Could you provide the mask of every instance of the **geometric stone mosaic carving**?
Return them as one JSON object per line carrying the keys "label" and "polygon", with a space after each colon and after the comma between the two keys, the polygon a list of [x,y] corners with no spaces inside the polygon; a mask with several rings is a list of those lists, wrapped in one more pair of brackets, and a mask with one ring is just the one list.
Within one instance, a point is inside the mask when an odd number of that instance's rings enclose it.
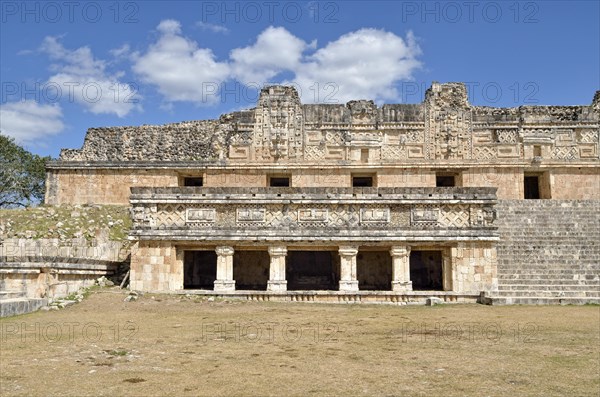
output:
{"label": "geometric stone mosaic carving", "polygon": [[456,206],[442,205],[440,215],[438,221],[440,226],[445,227],[459,227],[457,228],[468,226],[470,222],[470,217],[469,210],[468,206],[460,205]]}
{"label": "geometric stone mosaic carving", "polygon": [[579,158],[579,152],[578,147],[574,146],[570,146],[558,147],[559,146],[553,148],[552,154],[552,158],[556,159],[569,160],[573,160]]}
{"label": "geometric stone mosaic carving", "polygon": [[497,156],[497,152],[495,147],[483,146],[477,146],[473,148],[473,150],[474,158],[478,160],[488,160],[495,159]]}
{"label": "geometric stone mosaic carving", "polygon": [[312,208],[310,209],[302,209],[298,210],[298,222],[327,222],[328,218],[328,209],[316,209]]}
{"label": "geometric stone mosaic carving", "polygon": [[263,208],[259,209],[249,208],[238,208],[236,214],[237,214],[236,218],[238,222],[265,222],[266,210]]}
{"label": "geometric stone mosaic carving", "polygon": [[360,208],[360,223],[388,223],[390,220],[390,212],[389,208]]}
{"label": "geometric stone mosaic carving", "polygon": [[415,227],[428,228],[433,228],[438,226],[438,221],[440,212],[439,208],[432,205],[425,205],[421,206],[416,206],[411,209],[411,225]]}
{"label": "geometric stone mosaic carving", "polygon": [[202,223],[207,222],[216,222],[216,212],[214,208],[208,208],[210,209],[202,208],[190,208],[186,210],[186,223],[194,222],[198,222]]}
{"label": "geometric stone mosaic carving", "polygon": [[496,141],[499,143],[518,143],[518,130],[516,129],[498,129],[500,130],[495,130],[496,137]]}
{"label": "geometric stone mosaic carving", "polygon": [[385,229],[415,227],[420,229],[451,228],[466,228],[491,224],[495,215],[485,213],[481,205],[452,204],[398,205],[387,207],[376,205],[332,204],[314,204],[309,207],[295,204],[283,204],[279,203],[260,205],[216,204],[209,208],[200,204],[161,204],[154,206],[145,204],[133,207],[133,220],[135,225],[165,229],[181,227],[205,228],[262,229],[271,229],[295,227],[308,228],[381,228]]}
{"label": "geometric stone mosaic carving", "polygon": [[406,159],[406,146],[395,146],[387,145],[382,147],[381,151],[381,155],[382,159],[387,160],[391,160]]}

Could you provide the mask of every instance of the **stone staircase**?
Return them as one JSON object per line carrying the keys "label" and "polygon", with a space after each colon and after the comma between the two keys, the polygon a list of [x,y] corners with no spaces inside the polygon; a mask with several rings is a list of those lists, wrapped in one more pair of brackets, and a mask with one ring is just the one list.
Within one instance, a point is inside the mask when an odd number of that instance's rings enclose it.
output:
{"label": "stone staircase", "polygon": [[36,298],[27,298],[25,291],[13,291],[10,290],[6,291],[0,291],[0,317],[8,317],[27,313],[35,311],[48,304],[48,300],[45,298],[34,299]]}
{"label": "stone staircase", "polygon": [[497,248],[498,258],[498,292],[486,298],[489,304],[573,304],[600,303],[600,201],[526,200],[500,200],[497,205],[500,240]]}

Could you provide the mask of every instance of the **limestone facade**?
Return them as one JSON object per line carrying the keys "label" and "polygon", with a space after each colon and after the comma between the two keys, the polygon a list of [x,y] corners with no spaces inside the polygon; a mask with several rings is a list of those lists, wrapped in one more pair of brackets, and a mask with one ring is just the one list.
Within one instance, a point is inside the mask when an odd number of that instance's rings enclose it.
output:
{"label": "limestone facade", "polygon": [[134,223],[129,237],[136,242],[131,255],[131,288],[150,291],[210,289],[217,293],[233,293],[241,286],[276,294],[307,288],[335,290],[345,294],[381,290],[400,295],[428,289],[451,293],[474,295],[498,290],[497,223],[496,200],[600,200],[600,92],[588,106],[524,106],[513,108],[477,107],[468,103],[465,85],[459,83],[433,84],[420,104],[392,104],[379,107],[369,100],[350,101],[346,104],[302,104],[294,88],[281,86],[264,87],[255,108],[224,115],[218,119],[152,126],[89,129],[82,150],[63,149],[59,160],[48,165],[47,204],[109,203],[130,205]]}
{"label": "limestone facade", "polygon": [[457,186],[472,187],[489,186],[498,187],[498,199],[523,199],[523,176],[535,175],[548,185],[543,198],[574,199],[599,199],[600,172],[598,167],[600,138],[598,127],[600,102],[598,94],[590,106],[523,106],[516,108],[497,108],[473,106],[468,103],[465,86],[458,83],[439,84],[434,82],[422,104],[377,106],[370,100],[351,101],[345,105],[302,105],[294,88],[280,86],[268,87],[263,90],[256,108],[224,115],[220,119],[154,126],[98,128],[88,130],[83,148],[79,150],[63,149],[59,160],[49,165],[47,203],[52,204],[97,203],[128,204],[130,186],[181,186],[186,176],[203,177],[203,187],[269,187],[269,177],[282,175],[289,176],[291,186],[310,187],[352,186],[352,175],[371,175],[376,187],[436,187],[436,175],[453,175]]}
{"label": "limestone facade", "polygon": [[360,290],[357,265],[357,255],[364,251],[381,251],[389,257],[389,279],[381,289],[400,292],[412,291],[409,259],[411,251],[440,252],[440,290],[476,294],[483,290],[495,290],[497,286],[495,242],[499,239],[495,224],[495,188],[456,188],[364,188],[359,190],[351,188],[208,188],[133,188],[131,198],[133,222],[131,237],[140,242],[132,251],[131,278],[132,288],[151,291],[184,289],[184,256],[186,251],[212,251],[216,252],[214,291],[234,291],[236,282],[233,262],[236,251],[256,250],[269,251],[269,279],[264,282],[264,290],[282,292],[287,291],[286,256],[293,251],[324,251],[339,255],[339,270],[334,263],[327,264],[339,277],[336,281],[339,291],[355,292]]}

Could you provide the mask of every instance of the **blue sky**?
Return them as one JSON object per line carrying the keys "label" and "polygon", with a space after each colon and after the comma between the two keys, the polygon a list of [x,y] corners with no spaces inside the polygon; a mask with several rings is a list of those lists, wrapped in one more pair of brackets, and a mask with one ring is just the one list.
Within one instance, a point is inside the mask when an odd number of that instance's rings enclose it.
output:
{"label": "blue sky", "polygon": [[589,104],[600,84],[600,1],[459,1],[455,2],[419,1],[273,1],[243,2],[201,1],[43,2],[1,1],[0,70],[1,89],[0,129],[18,140],[35,153],[57,157],[61,148],[81,148],[87,127],[160,124],[190,120],[217,118],[220,114],[254,106],[258,87],[270,83],[290,83],[299,88],[303,102],[345,103],[348,99],[372,99],[379,103],[419,103],[431,82],[466,81],[473,105],[499,106]]}

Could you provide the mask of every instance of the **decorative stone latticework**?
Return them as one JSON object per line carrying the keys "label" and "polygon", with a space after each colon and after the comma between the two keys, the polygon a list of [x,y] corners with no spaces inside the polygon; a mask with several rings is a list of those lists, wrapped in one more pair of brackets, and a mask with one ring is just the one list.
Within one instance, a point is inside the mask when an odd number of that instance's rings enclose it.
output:
{"label": "decorative stone latticework", "polygon": [[[404,241],[421,239],[426,235],[428,240],[468,240],[492,241],[496,239],[494,220],[496,199],[493,188],[452,188],[442,192],[433,188],[392,188],[364,189],[358,195],[353,188],[317,188],[307,191],[300,188],[284,188],[274,191],[268,188],[133,188],[131,197],[132,211],[135,215],[131,235],[141,239],[214,240],[218,241],[226,236],[230,239],[250,239],[282,241],[296,241],[303,238],[317,238],[332,241],[392,241],[400,238]],[[247,218],[248,214],[254,215],[251,221]]]}
{"label": "decorative stone latticework", "polygon": [[103,163],[168,161],[180,164],[190,162],[209,163],[216,160],[227,163],[295,163],[314,162],[335,164],[344,161],[363,161],[356,150],[373,149],[368,158],[369,163],[400,163],[411,160],[461,161],[484,160],[507,165],[517,160],[531,160],[530,145],[539,144],[545,146],[546,160],[598,160],[598,105],[584,106],[523,106],[516,108],[497,108],[472,106],[468,103],[466,88],[462,83],[435,84],[427,91],[424,103],[416,105],[385,105],[379,109],[372,101],[351,101],[344,105],[302,105],[295,88],[280,86],[263,88],[256,108],[227,114],[217,120],[195,121],[155,126],[99,128],[89,129],[82,150],[63,149],[59,161],[51,165],[51,169],[59,169],[69,163],[85,161]]}

